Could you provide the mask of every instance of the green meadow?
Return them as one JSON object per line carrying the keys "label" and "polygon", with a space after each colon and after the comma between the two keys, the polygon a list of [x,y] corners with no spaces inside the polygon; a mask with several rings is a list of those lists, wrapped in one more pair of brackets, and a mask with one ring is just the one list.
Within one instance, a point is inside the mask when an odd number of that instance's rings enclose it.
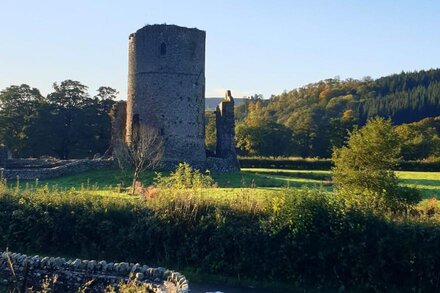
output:
{"label": "green meadow", "polygon": [[[331,172],[319,170],[293,170],[258,168],[243,168],[241,172],[226,174],[211,174],[216,184],[215,188],[204,189],[203,193],[209,196],[222,196],[227,197],[241,194],[245,189],[247,194],[254,194],[256,197],[269,196],[285,187],[303,189],[318,189],[328,191],[332,190]],[[46,180],[34,181],[9,181],[8,185],[12,187],[19,187],[20,189],[40,187],[46,185],[51,189],[71,189],[80,190],[82,189],[90,191],[94,194],[104,196],[114,196],[131,197],[127,192],[127,187],[131,181],[131,176],[122,173],[117,169],[82,172],[83,173]],[[436,198],[440,199],[440,172],[424,172],[396,171],[402,185],[414,187],[420,190],[424,198]],[[141,179],[145,186],[153,185],[155,172],[147,171],[142,175]],[[167,175],[166,171],[163,175]]]}

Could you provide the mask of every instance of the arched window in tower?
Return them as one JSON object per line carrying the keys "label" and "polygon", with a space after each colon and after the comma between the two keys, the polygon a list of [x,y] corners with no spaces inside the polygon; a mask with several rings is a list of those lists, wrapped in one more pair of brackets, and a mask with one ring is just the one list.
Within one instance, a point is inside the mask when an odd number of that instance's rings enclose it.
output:
{"label": "arched window in tower", "polygon": [[160,48],[160,54],[162,55],[166,55],[166,44],[163,42],[162,41]]}

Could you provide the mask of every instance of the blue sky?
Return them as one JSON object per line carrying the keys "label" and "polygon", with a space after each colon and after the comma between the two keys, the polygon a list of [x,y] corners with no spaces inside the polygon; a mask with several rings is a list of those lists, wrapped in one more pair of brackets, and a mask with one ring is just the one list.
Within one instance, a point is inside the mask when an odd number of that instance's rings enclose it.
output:
{"label": "blue sky", "polygon": [[206,96],[221,96],[226,89],[231,89],[235,97],[260,93],[266,97],[316,81],[337,76],[343,79],[370,76],[375,78],[393,73],[440,67],[440,1],[371,0],[333,1],[244,0],[202,1],[189,0],[163,1],[106,1],[102,0],[52,1],[41,1],[0,0],[0,90],[12,84],[26,83],[38,88],[45,94],[51,91],[52,83],[74,78],[89,86],[92,94],[100,85],[107,85],[118,89],[123,100],[126,96],[128,35],[147,24],[164,23],[198,28],[207,31],[206,58]]}

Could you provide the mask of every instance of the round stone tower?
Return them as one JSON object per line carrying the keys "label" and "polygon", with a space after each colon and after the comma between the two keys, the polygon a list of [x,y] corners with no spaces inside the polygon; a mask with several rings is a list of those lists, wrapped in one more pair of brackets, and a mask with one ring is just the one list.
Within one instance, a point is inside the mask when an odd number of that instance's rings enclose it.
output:
{"label": "round stone tower", "polygon": [[164,144],[163,162],[165,167],[174,165],[180,162],[186,162],[199,167],[204,166],[206,159],[204,136],[205,129],[204,122],[205,100],[205,32],[194,28],[186,28],[173,25],[147,25],[129,36],[129,67],[127,113],[126,140],[129,144],[132,138],[133,130],[139,123],[156,128],[163,138]]}

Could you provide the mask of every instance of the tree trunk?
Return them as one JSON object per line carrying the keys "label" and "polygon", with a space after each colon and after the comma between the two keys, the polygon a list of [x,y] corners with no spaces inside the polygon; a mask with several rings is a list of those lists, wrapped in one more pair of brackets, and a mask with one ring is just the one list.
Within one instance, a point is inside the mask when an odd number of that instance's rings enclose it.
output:
{"label": "tree trunk", "polygon": [[131,194],[134,195],[135,191],[136,182],[138,181],[139,173],[138,169],[137,171],[136,169],[133,174],[133,178],[131,190]]}

